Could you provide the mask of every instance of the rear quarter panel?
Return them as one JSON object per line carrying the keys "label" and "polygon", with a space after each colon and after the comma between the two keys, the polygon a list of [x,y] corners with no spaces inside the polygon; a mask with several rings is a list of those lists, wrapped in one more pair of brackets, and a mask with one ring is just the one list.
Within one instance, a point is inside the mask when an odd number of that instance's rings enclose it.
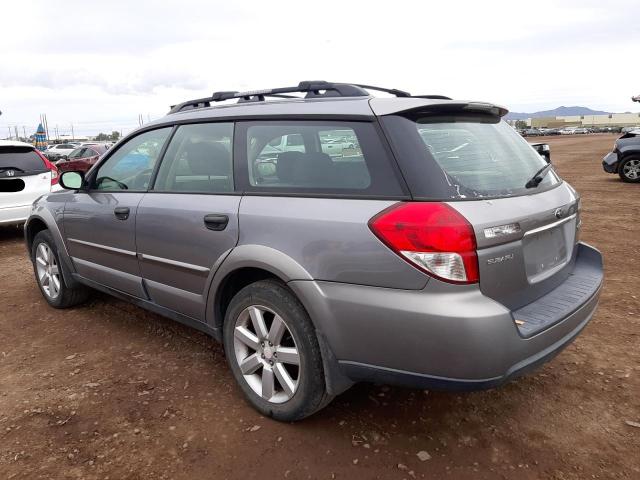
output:
{"label": "rear quarter panel", "polygon": [[368,222],[376,214],[395,203],[394,201],[263,196],[244,196],[241,203],[239,216],[240,236],[238,245],[261,245],[283,253],[303,268],[312,279],[401,289],[422,289],[428,281],[427,276],[403,260],[382,243],[369,229]]}

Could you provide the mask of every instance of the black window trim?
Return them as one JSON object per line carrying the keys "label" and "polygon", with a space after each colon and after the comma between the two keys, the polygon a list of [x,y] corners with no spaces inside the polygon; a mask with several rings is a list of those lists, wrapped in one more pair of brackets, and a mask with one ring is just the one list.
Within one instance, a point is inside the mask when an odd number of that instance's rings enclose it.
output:
{"label": "black window trim", "polygon": [[[146,190],[97,190],[86,187],[82,191],[91,192],[168,194],[174,195],[251,196],[312,198],[325,198],[369,200],[408,201],[413,199],[408,185],[386,133],[378,117],[358,115],[328,114],[295,114],[275,115],[247,115],[195,118],[174,119],[170,122],[146,126],[134,131],[122,138],[112,147],[105,154],[89,171],[86,176],[87,185],[92,185],[95,175],[101,165],[125,144],[136,136],[155,130],[171,128],[171,131],[161,150],[148,186]],[[263,122],[313,122],[324,125],[328,122],[345,123],[363,123],[372,124],[380,140],[385,154],[390,159],[389,164],[402,193],[398,195],[391,195],[364,193],[353,193],[344,189],[316,191],[303,191],[289,192],[279,189],[272,191],[261,190],[257,187],[249,188],[246,154],[246,125],[250,123]],[[166,192],[153,190],[158,171],[177,128],[183,125],[201,124],[204,123],[234,123],[232,146],[233,174],[234,191],[217,193],[211,192]],[[246,183],[242,174],[244,168]],[[239,142],[242,148],[238,150]]]}
{"label": "black window trim", "polygon": [[[260,117],[236,121],[236,129],[234,136],[234,178],[243,195],[252,196],[285,197],[356,199],[365,200],[390,200],[401,201],[411,200],[408,187],[393,153],[383,132],[375,118],[364,118],[359,117],[326,115],[310,117],[284,116],[272,118]],[[249,177],[246,140],[249,127],[253,125],[276,124],[289,124],[293,122],[299,122],[308,125],[326,126],[327,123],[346,124],[362,123],[372,125],[378,137],[389,166],[401,191],[401,194],[388,194],[371,192],[372,185],[360,193],[354,189],[264,187],[250,185]]]}

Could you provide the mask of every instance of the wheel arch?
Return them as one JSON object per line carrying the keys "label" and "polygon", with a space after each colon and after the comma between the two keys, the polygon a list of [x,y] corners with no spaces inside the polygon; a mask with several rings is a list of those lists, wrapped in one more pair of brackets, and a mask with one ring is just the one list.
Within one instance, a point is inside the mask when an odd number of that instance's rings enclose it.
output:
{"label": "wheel arch", "polygon": [[31,258],[31,252],[34,239],[38,233],[45,230],[49,231],[56,245],[60,262],[63,272],[63,279],[66,285],[70,288],[74,288],[79,285],[77,281],[73,279],[72,274],[75,270],[68,252],[59,227],[52,214],[46,210],[42,211],[52,217],[48,219],[41,215],[31,215],[25,223],[24,230],[25,243],[30,260]]}
{"label": "wheel arch", "polygon": [[315,317],[311,308],[312,303],[309,299],[305,298],[301,289],[294,287],[295,283],[289,283],[295,280],[313,281],[311,275],[298,263],[290,257],[282,252],[269,247],[254,245],[244,245],[235,248],[224,261],[214,276],[208,291],[206,307],[206,321],[220,341],[222,338],[222,327],[227,307],[231,299],[240,289],[254,281],[271,278],[279,281],[289,288],[300,302],[307,313],[314,327],[320,346],[327,392],[335,396],[348,388],[354,383],[344,375],[340,368],[337,360],[323,332],[320,319]]}
{"label": "wheel arch", "polygon": [[49,228],[45,221],[40,217],[30,217],[25,224],[24,229],[25,241],[28,252],[30,256],[34,238],[39,232],[44,230],[48,230]]}
{"label": "wheel arch", "polygon": [[[252,282],[268,278],[273,278],[285,284],[293,280],[312,280],[310,274],[298,263],[289,256],[278,250],[269,247],[257,245],[242,245],[235,248],[224,261],[213,277],[208,290],[205,315],[206,323],[216,329],[220,328],[224,319],[224,314],[230,298],[230,292],[234,294],[242,288]],[[304,299],[299,298],[304,307]]]}

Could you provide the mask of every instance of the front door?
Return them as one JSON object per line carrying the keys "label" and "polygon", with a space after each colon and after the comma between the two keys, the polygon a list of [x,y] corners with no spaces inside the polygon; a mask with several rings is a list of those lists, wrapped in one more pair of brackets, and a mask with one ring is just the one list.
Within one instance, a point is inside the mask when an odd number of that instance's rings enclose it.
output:
{"label": "front door", "polygon": [[[122,144],[86,178],[88,189],[75,192],[65,206],[64,217],[64,227],[67,247],[77,272],[84,277],[98,283],[141,298],[145,297],[137,256],[135,237],[135,221],[138,207],[146,192],[153,167],[157,161],[161,150],[172,129],[168,127],[143,133]],[[136,162],[131,161],[132,156],[136,158]]]}
{"label": "front door", "polygon": [[136,241],[141,270],[149,296],[157,304],[199,320],[204,320],[207,286],[215,270],[238,241],[238,212],[241,196],[234,192],[232,169],[232,145],[233,123],[208,123],[180,126],[175,133],[160,166],[154,185],[140,203],[136,223]]}

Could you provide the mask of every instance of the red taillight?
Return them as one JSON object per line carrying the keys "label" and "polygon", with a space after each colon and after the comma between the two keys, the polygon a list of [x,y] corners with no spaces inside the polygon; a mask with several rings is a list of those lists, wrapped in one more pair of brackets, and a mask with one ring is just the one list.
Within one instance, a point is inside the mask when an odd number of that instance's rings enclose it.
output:
{"label": "red taillight", "polygon": [[43,161],[46,167],[51,173],[51,186],[58,184],[59,178],[59,172],[57,167],[52,163],[39,151],[35,149],[35,151],[40,157]]}
{"label": "red taillight", "polygon": [[369,226],[376,236],[395,252],[413,265],[431,275],[448,282],[457,283],[475,283],[479,281],[478,263],[475,234],[471,225],[462,215],[445,203],[419,202],[398,203],[378,214],[370,220]]}

